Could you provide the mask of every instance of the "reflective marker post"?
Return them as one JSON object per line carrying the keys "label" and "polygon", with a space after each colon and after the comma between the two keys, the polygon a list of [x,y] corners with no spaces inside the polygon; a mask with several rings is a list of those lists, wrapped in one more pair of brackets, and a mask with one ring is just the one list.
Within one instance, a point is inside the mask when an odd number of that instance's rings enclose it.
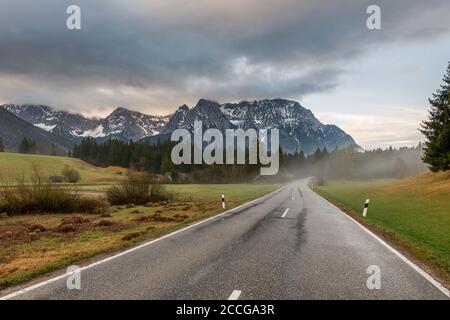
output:
{"label": "reflective marker post", "polygon": [[222,196],[222,208],[225,209],[225,197],[223,193]]}
{"label": "reflective marker post", "polygon": [[367,199],[365,203],[363,213],[363,217],[366,217],[369,205],[369,203],[370,199]]}

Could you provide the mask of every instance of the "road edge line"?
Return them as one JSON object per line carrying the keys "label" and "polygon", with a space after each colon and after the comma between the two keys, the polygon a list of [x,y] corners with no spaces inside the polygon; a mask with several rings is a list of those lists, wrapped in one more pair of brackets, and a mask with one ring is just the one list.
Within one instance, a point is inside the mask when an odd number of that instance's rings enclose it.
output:
{"label": "road edge line", "polygon": [[347,218],[352,221],[359,226],[370,235],[390,251],[393,253],[409,266],[421,275],[440,291],[450,299],[450,291],[446,287],[425,271],[413,262],[374,233],[348,214],[343,211],[338,207],[316,192],[307,185],[307,188],[314,194],[328,204],[329,204],[338,210],[342,214]]}
{"label": "road edge line", "polygon": [[[193,224],[160,237],[143,243],[137,246],[128,249],[124,251],[103,259],[90,264],[79,269],[79,272],[86,270],[115,259],[153,244],[160,241],[178,234],[202,224],[218,218],[225,215],[259,201],[261,201],[282,190],[288,186],[284,185],[261,197],[250,201],[231,209],[213,216],[197,222]],[[35,284],[17,291],[11,293],[4,296],[0,297],[0,300],[8,300],[34,290],[72,275],[73,272],[68,272],[41,282]]]}

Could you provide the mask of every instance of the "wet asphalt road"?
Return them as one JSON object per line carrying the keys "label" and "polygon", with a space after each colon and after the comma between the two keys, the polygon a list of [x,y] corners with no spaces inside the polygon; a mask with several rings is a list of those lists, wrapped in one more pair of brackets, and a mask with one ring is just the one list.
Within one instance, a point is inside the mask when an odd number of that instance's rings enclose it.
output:
{"label": "wet asphalt road", "polygon": [[[302,180],[245,207],[218,217],[156,242],[81,271],[81,290],[67,290],[65,277],[14,297],[19,299],[228,299],[235,290],[240,291],[239,299],[449,299],[422,276],[341,212],[310,190],[306,184],[306,180]],[[372,290],[367,288],[367,268],[372,265],[379,266],[381,288]],[[14,293],[15,288],[3,294]]]}

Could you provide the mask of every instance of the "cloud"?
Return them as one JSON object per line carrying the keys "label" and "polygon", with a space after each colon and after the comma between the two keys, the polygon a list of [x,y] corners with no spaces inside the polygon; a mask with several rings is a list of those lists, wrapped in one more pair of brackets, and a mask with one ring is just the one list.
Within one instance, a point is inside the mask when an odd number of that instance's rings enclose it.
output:
{"label": "cloud", "polygon": [[355,114],[329,113],[319,113],[318,118],[325,123],[332,122],[337,124],[348,133],[358,138],[358,142],[363,148],[371,149],[381,147],[381,148],[407,146],[414,146],[425,139],[418,129],[423,119],[427,118],[427,112],[408,107],[391,107],[386,115],[382,116]]}
{"label": "cloud", "polygon": [[[137,1],[102,0],[98,1],[82,0],[76,1],[82,11],[82,31],[70,31],[65,28],[66,9],[73,1],[40,0],[38,5],[33,1],[2,0],[0,14],[0,94],[0,102],[46,103],[62,109],[101,114],[118,105],[126,105],[145,112],[162,114],[171,112],[181,103],[193,103],[200,97],[207,97],[223,101],[257,98],[306,96],[338,87],[347,62],[362,55],[374,46],[389,42],[410,42],[449,35],[447,19],[450,3],[446,0],[421,1],[417,0],[378,1],[344,0],[339,1],[259,0],[197,1],[167,0]],[[382,8],[383,30],[371,32],[366,28],[366,7],[377,2]]]}

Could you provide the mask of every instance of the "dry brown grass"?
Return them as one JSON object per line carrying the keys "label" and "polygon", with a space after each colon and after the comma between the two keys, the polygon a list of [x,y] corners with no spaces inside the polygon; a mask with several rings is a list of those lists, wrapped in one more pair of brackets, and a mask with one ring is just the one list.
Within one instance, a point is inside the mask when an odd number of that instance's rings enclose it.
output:
{"label": "dry brown grass", "polygon": [[[136,206],[129,208],[121,208],[113,207],[109,218],[103,218],[99,215],[83,214],[72,215],[62,214],[16,216],[0,219],[0,246],[5,249],[0,252],[0,287],[25,279],[39,270],[50,270],[101,252],[106,252],[121,248],[128,243],[154,237],[192,221],[208,216],[213,209],[217,209],[217,204],[212,202],[201,204],[164,202],[164,204],[156,203],[152,207]],[[42,226],[42,231],[33,231],[37,225]],[[132,213],[138,209],[140,214]],[[186,207],[192,209],[187,211]]]}
{"label": "dry brown grass", "polygon": [[433,194],[437,195],[442,194],[446,194],[450,195],[450,172],[430,173],[432,172],[402,180],[382,187],[378,188],[378,191],[386,193],[411,192],[416,192],[428,194]]}
{"label": "dry brown grass", "polygon": [[[213,185],[170,186],[170,188],[183,194],[183,199],[154,202],[143,205],[113,206],[107,211],[108,217],[97,214],[77,214],[74,219],[74,214],[28,214],[4,218],[0,218],[0,228],[8,229],[11,225],[18,224],[24,238],[14,240],[10,235],[0,241],[0,289],[5,287],[25,281],[49,271],[65,267],[72,264],[80,264],[87,259],[101,253],[109,253],[129,247],[142,241],[160,236],[181,228],[191,223],[223,211],[220,200],[220,193],[225,192],[228,196],[227,208],[233,207],[273,191],[279,185],[225,185],[221,186]],[[57,229],[65,223],[74,227],[73,231],[61,232]],[[46,230],[42,232],[31,230],[32,225],[40,225]],[[139,210],[139,214],[131,213],[135,210]],[[215,193],[211,191],[217,189]]]}

